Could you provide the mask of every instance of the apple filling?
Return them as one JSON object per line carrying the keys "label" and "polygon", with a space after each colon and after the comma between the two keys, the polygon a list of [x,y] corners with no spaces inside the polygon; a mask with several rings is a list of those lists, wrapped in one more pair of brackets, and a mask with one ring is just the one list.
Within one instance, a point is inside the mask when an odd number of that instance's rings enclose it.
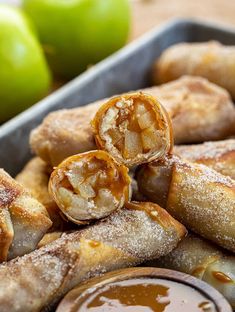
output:
{"label": "apple filling", "polygon": [[[126,168],[117,164],[109,155],[107,159],[107,153],[103,151],[98,151],[99,156],[97,157],[94,150],[93,152],[78,155],[78,160],[75,156],[69,157],[73,159],[65,168],[58,168],[58,173],[52,177],[51,182],[52,192],[58,205],[68,218],[75,222],[79,223],[86,220],[98,219],[106,216],[118,208],[123,206],[125,201],[128,200],[129,184],[130,183]],[[56,178],[56,187],[53,182]],[[106,157],[99,157],[104,154]]]}
{"label": "apple filling", "polygon": [[100,124],[99,131],[100,138],[105,142],[105,149],[111,152],[114,157],[118,159],[125,159],[128,165],[128,161],[134,159],[142,159],[144,155],[151,155],[151,154],[162,150],[166,144],[166,136],[164,132],[164,122],[156,108],[147,101],[136,99],[135,98],[131,99],[120,98],[114,105],[108,108],[104,115]]}

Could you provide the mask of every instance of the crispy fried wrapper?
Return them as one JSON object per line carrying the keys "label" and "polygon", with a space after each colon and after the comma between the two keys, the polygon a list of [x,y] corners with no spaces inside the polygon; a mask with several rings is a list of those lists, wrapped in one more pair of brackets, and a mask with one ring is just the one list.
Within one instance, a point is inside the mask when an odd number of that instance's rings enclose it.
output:
{"label": "crispy fried wrapper", "polygon": [[18,311],[47,311],[71,289],[82,281],[105,272],[136,265],[146,260],[154,259],[167,254],[175,247],[186,232],[185,228],[165,211],[154,203],[130,203],[128,207],[117,211],[106,219],[81,231],[70,234],[64,234],[61,238],[46,246],[23,257],[9,262],[0,266],[0,292],[1,312]]}
{"label": "crispy fried wrapper", "polygon": [[167,114],[161,104],[153,96],[140,92],[115,97],[109,100],[103,105],[100,108],[93,119],[92,124],[94,130],[96,142],[98,147],[107,151],[118,161],[129,167],[163,157],[165,155],[171,151],[173,141],[171,123]]}
{"label": "crispy fried wrapper", "polygon": [[159,204],[163,207],[178,220],[184,224],[188,228],[206,238],[213,241],[223,247],[235,253],[235,181],[228,177],[223,175],[204,165],[189,162],[182,160],[175,156],[161,161],[143,166],[139,171],[137,175],[139,189],[148,199]]}
{"label": "crispy fried wrapper", "polygon": [[[172,121],[174,137],[175,143],[190,143],[222,139],[235,133],[235,125],[234,121],[235,111],[234,107],[228,92],[200,77],[188,77],[181,78],[174,82],[157,87],[148,88],[141,91],[158,98],[167,111]],[[44,120],[41,125],[32,131],[30,138],[31,148],[35,153],[52,166],[58,165],[62,160],[69,156],[97,148],[95,142],[91,127],[90,122],[102,104],[108,100],[102,100],[86,106],[68,110],[62,110],[50,113]],[[143,128],[144,126],[142,122],[146,120],[152,114],[147,113],[139,120]],[[132,133],[127,132],[131,137],[134,142],[138,142],[139,137]],[[115,130],[116,140],[118,140],[117,132]],[[143,133],[148,134],[148,129]],[[147,139],[145,145],[150,141]],[[129,145],[127,140],[126,144]],[[147,138],[151,137],[147,135]]]}
{"label": "crispy fried wrapper", "polygon": [[35,198],[41,203],[45,206],[53,223],[52,228],[51,226],[50,231],[61,230],[67,227],[67,223],[61,216],[60,210],[55,202],[48,192],[48,186],[50,174],[52,170],[45,162],[38,157],[35,157],[28,162],[21,172],[17,175],[15,179],[30,191]]}
{"label": "crispy fried wrapper", "polygon": [[92,151],[72,156],[66,159],[55,169],[51,175],[49,185],[49,191],[58,206],[68,219],[78,224],[85,223],[96,219],[100,219],[107,216],[117,209],[122,208],[125,203],[130,199],[130,185],[131,181],[128,174],[128,169],[124,166],[116,162],[107,152],[99,150]]}
{"label": "crispy fried wrapper", "polygon": [[210,284],[224,295],[234,309],[235,309],[235,256],[226,252],[210,242],[199,237],[194,234],[190,234],[184,238],[174,250],[167,255],[155,260],[149,262],[147,265],[167,268],[180,271],[194,276]]}
{"label": "crispy fried wrapper", "polygon": [[32,251],[36,248],[37,244],[45,233],[51,227],[52,223],[48,215],[45,207],[40,203],[22,186],[12,178],[2,169],[0,169],[0,261],[8,260]]}
{"label": "crispy fried wrapper", "polygon": [[232,101],[227,91],[216,85],[201,77],[185,76],[176,80],[157,87],[154,87],[144,90],[159,99],[166,109],[172,121],[175,144],[190,143],[195,143],[205,141],[224,139],[230,135],[235,133],[235,109]]}
{"label": "crispy fried wrapper", "polygon": [[193,162],[204,164],[209,167],[210,167],[224,175],[229,176],[235,180],[235,139],[228,139],[226,140],[210,142],[206,142],[202,144],[188,145],[180,145],[174,147],[174,154]]}
{"label": "crispy fried wrapper", "polygon": [[193,75],[205,77],[210,81],[228,90],[234,99],[235,97],[235,46],[226,46],[216,41],[208,41],[210,42],[194,43],[180,43],[172,46],[164,51],[160,57],[156,62],[154,66],[154,79],[156,83],[165,83],[169,81],[174,80],[184,75]]}
{"label": "crispy fried wrapper", "polygon": [[90,123],[96,112],[104,101],[98,101],[89,105],[72,109],[65,109],[50,113],[44,120],[42,124],[31,132],[30,139],[30,143],[32,150],[46,162],[52,166],[56,166],[67,157],[75,154],[97,149]]}

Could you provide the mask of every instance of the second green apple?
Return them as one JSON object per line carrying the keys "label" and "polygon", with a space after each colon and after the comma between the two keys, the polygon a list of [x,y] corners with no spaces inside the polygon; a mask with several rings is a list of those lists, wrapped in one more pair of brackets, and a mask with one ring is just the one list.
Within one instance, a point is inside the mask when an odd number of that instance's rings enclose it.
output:
{"label": "second green apple", "polygon": [[68,79],[74,77],[83,71],[90,65],[94,64],[120,48],[126,43],[128,37],[130,25],[130,9],[128,0],[23,0],[23,7],[34,22],[48,59],[50,65],[53,71],[57,76]]}

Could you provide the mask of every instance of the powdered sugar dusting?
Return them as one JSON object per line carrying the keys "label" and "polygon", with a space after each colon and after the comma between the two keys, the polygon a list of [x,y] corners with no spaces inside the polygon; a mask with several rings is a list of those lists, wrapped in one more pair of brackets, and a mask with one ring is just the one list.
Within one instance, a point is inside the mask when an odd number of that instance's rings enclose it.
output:
{"label": "powdered sugar dusting", "polygon": [[182,157],[193,161],[198,160],[203,158],[206,159],[213,159],[215,160],[227,153],[233,151],[235,152],[235,140],[233,139],[230,139],[226,140],[211,142],[206,142],[202,144],[196,145],[191,145],[175,146],[174,149],[174,153]]}
{"label": "powdered sugar dusting", "polygon": [[215,171],[203,165],[187,163],[187,166],[182,163],[176,163],[176,165],[171,184],[168,200],[167,209],[187,226],[191,229],[205,237],[212,240],[226,248],[235,251],[235,181],[228,177],[226,177]]}
{"label": "powdered sugar dusting", "polygon": [[177,242],[179,238],[178,237],[175,229],[167,231],[159,224],[153,221],[144,211],[128,210],[123,210],[114,214],[108,219],[90,229],[87,230],[85,237],[104,242],[113,246],[138,258],[142,261],[152,258],[159,257],[160,255],[165,253],[173,247]]}
{"label": "powdered sugar dusting", "polygon": [[[95,225],[81,231],[70,234],[64,234],[61,238],[42,248],[20,258],[11,261],[0,266],[0,299],[2,312],[21,310],[28,311],[39,310],[46,306],[58,301],[63,295],[67,291],[83,280],[106,271],[137,264],[143,261],[164,255],[169,252],[175,247],[179,240],[176,230],[173,226],[164,230],[159,224],[143,211],[122,209],[116,212],[104,221],[101,221]],[[112,253],[108,253],[109,261],[107,262],[107,254],[102,255],[105,246],[109,246],[116,250],[112,259]],[[89,248],[83,243],[87,241],[94,240],[102,243]]]}

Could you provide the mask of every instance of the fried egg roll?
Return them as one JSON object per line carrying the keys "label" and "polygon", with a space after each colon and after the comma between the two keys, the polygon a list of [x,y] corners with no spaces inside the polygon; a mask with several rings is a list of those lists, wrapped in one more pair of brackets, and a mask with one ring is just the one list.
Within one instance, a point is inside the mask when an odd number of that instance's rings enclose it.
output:
{"label": "fried egg roll", "polygon": [[163,157],[171,150],[173,141],[171,123],[165,110],[160,103],[153,97],[141,92],[137,92],[112,98],[103,105],[100,108],[92,121],[96,142],[98,147],[107,151],[118,161],[129,167]]}
{"label": "fried egg roll", "polygon": [[46,208],[33,197],[28,190],[27,190],[12,178],[2,169],[0,169],[0,262],[5,261],[16,257],[21,256],[34,250],[38,243],[49,228],[51,227],[52,223],[48,215]]}
{"label": "fried egg roll", "polygon": [[124,209],[118,210],[104,220],[83,230],[69,234],[65,234],[60,238],[50,244],[22,257],[11,261],[0,266],[0,292],[1,312],[7,312],[12,311],[17,312],[22,311],[26,312],[48,310],[52,307],[62,298],[64,294],[84,280],[112,270],[123,268],[136,265],[144,261],[160,257],[170,252],[185,234],[185,228],[170,216],[166,211],[155,204],[149,203],[131,203]]}
{"label": "fried egg roll", "polygon": [[190,234],[184,238],[174,250],[168,254],[156,260],[151,261],[147,264],[150,266],[164,267],[165,268],[176,270],[192,275],[210,284],[224,295],[234,309],[235,309],[235,256],[227,253],[213,244],[193,234]]}
{"label": "fried egg roll", "polygon": [[219,173],[205,165],[187,162],[175,156],[164,160],[143,166],[137,174],[138,185],[141,192],[150,200],[159,204],[163,207],[178,220],[184,224],[189,229],[227,249],[235,253],[235,181],[230,178]]}
{"label": "fried egg roll", "polygon": [[92,151],[72,156],[66,159],[52,172],[49,183],[49,192],[54,199],[58,206],[68,219],[77,224],[86,223],[92,220],[99,219],[107,216],[118,208],[122,208],[125,202],[129,201],[130,195],[129,193],[131,181],[128,174],[128,169],[124,166],[116,162],[107,152],[99,150]]}
{"label": "fried egg roll", "polygon": [[[147,93],[160,100],[172,120],[174,138],[175,144],[200,142],[205,141],[222,139],[235,133],[235,109],[227,91],[215,85],[200,77],[190,77],[188,76],[158,87],[154,87],[142,90],[143,92]],[[79,153],[95,149],[97,149],[90,123],[102,104],[108,100],[106,99],[86,106],[68,110],[62,110],[50,113],[38,127],[31,132],[30,138],[31,150],[52,166],[56,166],[67,157]],[[139,127],[138,122],[136,129],[133,123],[134,132],[126,132],[140,151],[139,136],[134,134]],[[145,127],[145,122],[151,123],[151,113],[141,114],[140,122],[141,127]],[[145,134],[150,132],[146,129],[141,137],[145,140],[146,147],[150,147],[149,134],[145,138]],[[113,133],[113,142],[118,142],[120,136],[118,131],[108,130]],[[129,140],[124,140],[124,146],[129,147]],[[136,116],[133,114],[132,119]]]}
{"label": "fried egg roll", "polygon": [[147,92],[158,98],[166,109],[172,121],[175,144],[192,143],[214,140],[221,140],[235,133],[235,108],[228,92],[222,88],[201,77],[185,76],[176,80],[157,87],[146,89]]}
{"label": "fried egg roll", "polygon": [[235,180],[235,139],[228,139],[226,140],[210,142],[206,142],[202,144],[188,145],[180,145],[174,147],[174,154],[193,162],[204,164],[209,167],[210,167],[224,175],[229,176]]}
{"label": "fried egg roll", "polygon": [[35,157],[28,162],[21,172],[17,175],[15,179],[22,185],[27,188],[38,201],[44,205],[47,210],[51,220],[52,220],[53,224],[49,231],[59,230],[66,227],[66,222],[61,216],[60,210],[48,191],[48,186],[50,174],[52,170],[45,162],[38,157]]}
{"label": "fried egg roll", "polygon": [[165,50],[156,62],[154,66],[154,79],[156,83],[165,83],[178,78],[183,75],[195,75],[205,77],[210,81],[228,90],[234,99],[235,97],[235,46],[226,46],[216,41],[208,41],[210,42],[192,43],[180,43],[172,46]]}

